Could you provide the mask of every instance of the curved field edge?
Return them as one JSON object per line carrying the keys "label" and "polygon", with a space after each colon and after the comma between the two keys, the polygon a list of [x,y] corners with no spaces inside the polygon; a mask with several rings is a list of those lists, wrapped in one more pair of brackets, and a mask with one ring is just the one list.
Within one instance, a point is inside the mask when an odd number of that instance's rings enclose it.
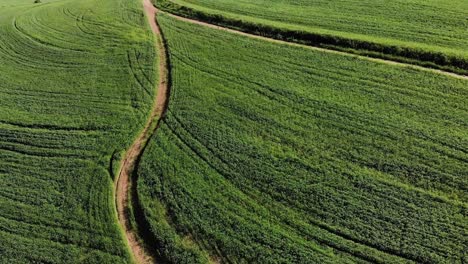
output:
{"label": "curved field edge", "polygon": [[[169,222],[162,221],[155,225],[153,219],[162,219],[160,216],[165,214],[165,209],[160,207],[155,211],[147,209],[155,207],[148,206],[145,199],[141,200],[141,195],[139,195],[139,169],[142,158],[153,137],[156,137],[157,131],[163,121],[169,102],[170,98],[172,78],[171,77],[170,55],[164,35],[163,31],[159,25],[157,12],[154,18],[154,26],[158,29],[153,29],[155,36],[155,40],[160,59],[159,68],[160,81],[158,91],[158,97],[154,106],[154,110],[158,113],[142,142],[143,146],[134,163],[134,167],[131,176],[129,195],[129,202],[126,209],[129,217],[128,221],[131,227],[138,237],[137,238],[146,251],[153,256],[157,263],[193,263],[209,261],[208,253],[202,250],[193,243],[179,239],[175,232],[172,232]],[[143,5],[151,4],[149,0],[145,0]],[[182,254],[183,258],[178,257]],[[139,260],[138,263],[144,263]]]}
{"label": "curved field edge", "polygon": [[119,221],[124,232],[133,257],[136,263],[154,263],[157,259],[159,263],[164,258],[154,251],[155,243],[147,234],[149,233],[145,219],[141,216],[142,212],[137,193],[137,169],[141,158],[150,139],[156,131],[166,111],[170,94],[170,81],[168,57],[168,52],[165,47],[164,38],[156,18],[156,9],[149,0],[144,0],[142,3],[146,18],[154,36],[154,45],[158,55],[158,85],[151,112],[148,118],[145,126],[126,153],[118,173],[118,177],[115,186],[115,198]]}
{"label": "curved field edge", "polygon": [[139,167],[138,196],[154,238],[165,242],[157,249],[174,262],[204,263],[209,262],[285,262],[289,263],[366,262],[380,263],[399,262],[463,262],[464,233],[467,229],[465,180],[463,174],[466,157],[465,107],[466,80],[459,80],[426,72],[315,51],[260,41],[186,23],[167,16],[161,16],[160,20],[169,46],[173,79],[173,94],[167,116],[146,150]]}
{"label": "curved field edge", "polygon": [[393,45],[343,37],[339,35],[335,35],[316,33],[297,30],[291,30],[253,22],[232,18],[222,14],[211,13],[204,11],[181,5],[170,0],[152,0],[155,5],[162,10],[170,13],[184,17],[202,21],[220,26],[242,31],[248,33],[259,35],[275,39],[280,40],[342,51],[355,54],[389,60],[442,70],[464,75],[468,75],[468,58],[454,55],[401,45]]}

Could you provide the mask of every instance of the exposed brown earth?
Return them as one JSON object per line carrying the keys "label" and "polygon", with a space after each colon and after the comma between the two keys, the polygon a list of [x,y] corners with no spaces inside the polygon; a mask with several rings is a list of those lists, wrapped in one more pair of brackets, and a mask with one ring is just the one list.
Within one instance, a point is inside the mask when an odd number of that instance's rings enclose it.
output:
{"label": "exposed brown earth", "polygon": [[119,222],[122,227],[135,262],[138,263],[156,263],[154,255],[145,248],[142,242],[137,235],[137,231],[132,229],[129,218],[130,209],[131,185],[136,183],[132,182],[132,177],[139,158],[142,154],[145,147],[149,139],[156,129],[159,119],[163,116],[168,104],[169,91],[168,78],[168,74],[166,52],[162,39],[161,31],[156,21],[156,17],[157,9],[153,6],[149,0],[144,0],[143,5],[148,21],[153,32],[156,36],[157,42],[159,65],[159,81],[157,93],[150,116],[147,121],[143,130],[135,140],[131,146],[127,151],[122,161],[116,184],[115,197]]}

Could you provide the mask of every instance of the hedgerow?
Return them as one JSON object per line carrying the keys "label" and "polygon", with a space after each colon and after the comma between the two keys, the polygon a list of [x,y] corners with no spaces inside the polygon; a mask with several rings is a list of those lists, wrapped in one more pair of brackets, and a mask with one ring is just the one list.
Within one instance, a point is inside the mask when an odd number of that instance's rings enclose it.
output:
{"label": "hedgerow", "polygon": [[294,30],[233,18],[223,15],[210,13],[178,4],[170,0],[153,0],[154,4],[161,9],[168,12],[185,17],[195,19],[217,25],[239,30],[245,32],[281,40],[344,51],[367,56],[386,59],[440,69],[462,74],[468,74],[468,59],[460,55],[452,55],[444,53],[399,45],[393,45],[388,43],[382,44],[365,40],[356,39],[334,35],[298,30]]}

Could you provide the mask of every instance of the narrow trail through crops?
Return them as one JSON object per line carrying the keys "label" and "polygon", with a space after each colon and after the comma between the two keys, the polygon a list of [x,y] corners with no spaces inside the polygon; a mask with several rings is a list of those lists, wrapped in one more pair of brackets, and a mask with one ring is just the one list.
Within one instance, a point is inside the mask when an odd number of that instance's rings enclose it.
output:
{"label": "narrow trail through crops", "polygon": [[[133,176],[138,161],[141,156],[148,141],[151,136],[157,129],[159,120],[164,114],[167,108],[169,97],[169,89],[168,74],[169,72],[166,48],[163,42],[160,28],[156,21],[156,14],[161,11],[154,7],[150,0],[143,0],[143,6],[151,29],[156,36],[158,49],[159,67],[159,81],[157,94],[154,101],[152,110],[143,130],[138,136],[126,153],[122,161],[115,187],[115,198],[119,222],[124,232],[129,246],[134,259],[137,263],[155,263],[156,261],[153,252],[149,252],[145,247],[137,235],[137,231],[132,229],[130,222],[129,214],[131,190],[131,186],[135,184]],[[179,20],[241,35],[249,37],[277,43],[301,47],[319,51],[355,57],[387,64],[412,68],[436,73],[462,79],[468,79],[468,76],[461,75],[440,70],[427,68],[420,66],[381,59],[352,54],[344,52],[273,39],[228,28],[193,19],[183,17],[169,13],[166,13],[170,16]]]}
{"label": "narrow trail through crops", "polygon": [[198,20],[184,17],[167,12],[159,11],[167,14],[170,16],[179,20],[220,30],[222,30],[240,35],[272,42],[305,48],[324,52],[337,54],[354,57],[371,61],[404,67],[427,71],[456,78],[468,80],[468,76],[454,73],[442,70],[434,69],[416,65],[406,63],[383,59],[369,57],[335,50],[317,47],[291,42],[280,40],[253,34],[225,27],[212,24]]}
{"label": "narrow trail through crops", "polygon": [[167,108],[169,96],[168,69],[168,64],[165,47],[163,43],[161,31],[156,21],[156,17],[157,9],[151,4],[150,0],[144,0],[143,4],[146,15],[151,28],[157,39],[159,66],[159,81],[157,93],[153,104],[153,108],[143,130],[125,154],[118,176],[115,194],[116,204],[119,222],[124,232],[135,261],[138,263],[155,263],[155,258],[153,254],[147,250],[138,238],[136,231],[131,228],[129,217],[130,209],[130,204],[131,189],[132,184],[136,184],[132,178],[137,162],[141,156],[148,141],[151,136],[156,130],[158,126],[158,122],[165,112]]}

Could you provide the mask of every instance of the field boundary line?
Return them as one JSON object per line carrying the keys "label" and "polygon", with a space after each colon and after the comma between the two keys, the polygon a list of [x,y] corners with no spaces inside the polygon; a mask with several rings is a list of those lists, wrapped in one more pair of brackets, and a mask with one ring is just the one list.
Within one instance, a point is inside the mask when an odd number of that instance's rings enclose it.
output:
{"label": "field boundary line", "polygon": [[272,37],[264,36],[246,32],[240,29],[236,29],[207,22],[194,18],[184,16],[160,9],[156,7],[160,13],[162,13],[179,20],[215,29],[221,30],[240,35],[248,37],[262,40],[280,44],[293,46],[324,52],[342,55],[366,60],[376,62],[403,67],[420,70],[428,72],[437,73],[441,75],[449,76],[454,78],[468,80],[468,75],[460,74],[446,70],[423,66],[406,62],[376,57],[368,56],[351,52],[330,48],[314,46],[306,44],[284,40],[277,39]]}
{"label": "field boundary line", "polygon": [[156,263],[156,253],[148,249],[136,230],[132,226],[132,214],[135,209],[132,204],[136,195],[136,186],[137,184],[135,174],[139,162],[150,139],[157,129],[166,112],[168,106],[170,91],[168,61],[166,49],[163,39],[162,33],[156,20],[158,10],[155,8],[149,0],[143,0],[143,7],[150,27],[156,39],[157,56],[159,60],[159,65],[158,69],[159,79],[157,93],[154,99],[150,115],[147,120],[143,129],[126,152],[121,162],[115,183],[115,200],[118,220],[126,239],[133,261],[137,263]]}

